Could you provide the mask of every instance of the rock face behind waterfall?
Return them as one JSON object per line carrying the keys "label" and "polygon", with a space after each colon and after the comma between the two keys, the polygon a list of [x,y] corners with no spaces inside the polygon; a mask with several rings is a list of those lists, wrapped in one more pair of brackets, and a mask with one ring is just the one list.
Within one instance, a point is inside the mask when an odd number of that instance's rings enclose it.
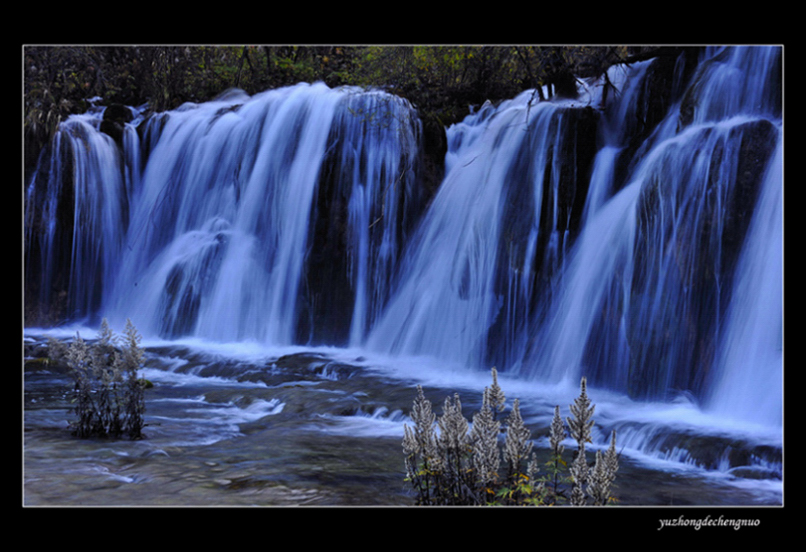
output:
{"label": "rock face behind waterfall", "polygon": [[[611,194],[588,219],[565,258],[561,276],[541,290],[539,317],[532,320],[523,360],[516,370],[541,381],[558,381],[582,373],[597,385],[621,391],[635,398],[667,400],[682,394],[697,401],[707,401],[713,381],[735,377],[714,371],[745,370],[735,362],[726,368],[724,343],[739,316],[754,316],[735,303],[736,281],[749,286],[738,260],[748,254],[749,232],[764,188],[782,186],[782,181],[766,177],[776,162],[773,155],[781,139],[780,48],[705,49],[696,64],[688,53],[672,63],[666,60],[635,68],[630,75],[641,79],[622,89],[630,110],[613,103],[614,110],[603,113],[605,146],[619,158],[609,188],[598,193]],[[770,234],[753,237],[752,243],[779,243],[782,230],[773,219],[753,223]],[[780,278],[781,266],[771,265],[759,270],[758,286]],[[758,381],[767,392],[757,400],[780,406],[782,390]],[[773,297],[769,306],[771,333],[783,323],[779,317],[781,297]],[[763,354],[758,357],[773,358],[780,353],[780,341]],[[652,89],[663,82],[663,98],[652,101]],[[608,179],[591,180],[591,198]],[[767,378],[774,382],[782,367],[773,365]],[[749,296],[745,286],[740,301]]]}
{"label": "rock face behind waterfall", "polygon": [[668,390],[697,390],[707,380],[717,347],[722,318],[730,302],[734,272],[759,192],[765,168],[775,147],[777,131],[769,121],[757,120],[738,125],[726,133],[710,128],[692,130],[692,140],[669,152],[668,161],[661,163],[642,190],[637,209],[637,233],[634,257],[635,268],[631,286],[633,297],[628,318],[633,321],[627,333],[631,352],[629,390],[635,396],[655,396]]}
{"label": "rock face behind waterfall", "polygon": [[[563,137],[552,144],[545,156],[533,155],[539,146],[533,142],[545,135],[524,140],[507,173],[502,193],[501,226],[497,249],[498,260],[494,286],[495,294],[501,297],[511,296],[515,285],[524,285],[535,292],[526,300],[512,303],[504,302],[489,332],[488,343],[506,345],[508,336],[514,329],[507,321],[528,319],[534,315],[539,295],[536,291],[548,287],[560,268],[564,251],[571,245],[579,230],[596,150],[596,130],[600,114],[591,107],[568,107],[558,109],[550,124],[549,135]],[[503,351],[493,344],[488,352],[488,362],[495,364]],[[544,183],[537,196],[532,184],[536,179]]]}
{"label": "rock face behind waterfall", "polygon": [[[503,228],[499,243],[499,254],[509,262],[501,262],[502,267],[522,266],[529,232],[533,223],[539,224],[537,248],[532,272],[541,279],[535,285],[546,284],[554,274],[561,251],[570,245],[579,230],[596,148],[596,127],[600,114],[591,107],[571,107],[560,109],[552,121],[553,128],[548,131],[550,135],[564,137],[552,145],[541,166],[535,166],[530,156],[537,146],[528,140],[523,143],[523,149],[510,169],[507,178],[503,211]],[[539,198],[535,197],[527,182],[532,179],[535,171],[543,173],[543,182],[556,185],[544,185]],[[502,294],[505,288],[499,287]]]}
{"label": "rock face behind waterfall", "polygon": [[423,211],[429,196],[422,184],[425,177],[423,157],[419,148],[422,137],[419,121],[411,117],[406,103],[392,96],[355,96],[339,113],[330,134],[328,152],[322,164],[317,193],[311,212],[310,245],[306,260],[305,283],[301,296],[298,325],[295,342],[344,346],[361,338],[385,301],[396,264],[405,242]]}
{"label": "rock face behind waterfall", "polygon": [[620,156],[621,161],[617,171],[617,183],[623,185],[628,173],[650,144],[648,140],[667,116],[670,109],[685,91],[697,65],[697,58],[700,52],[699,48],[683,48],[671,51],[654,59],[648,64],[645,77],[633,85],[638,87],[629,120],[621,121],[626,135],[626,145]]}
{"label": "rock face behind waterfall", "polygon": [[[68,311],[69,268],[72,243],[74,208],[71,146],[57,138],[47,145],[40,156],[40,163],[35,177],[41,185],[29,187],[26,198],[25,227],[26,271],[24,294],[24,315],[26,325],[50,325],[64,319]],[[60,174],[48,179],[42,172],[59,170]]]}

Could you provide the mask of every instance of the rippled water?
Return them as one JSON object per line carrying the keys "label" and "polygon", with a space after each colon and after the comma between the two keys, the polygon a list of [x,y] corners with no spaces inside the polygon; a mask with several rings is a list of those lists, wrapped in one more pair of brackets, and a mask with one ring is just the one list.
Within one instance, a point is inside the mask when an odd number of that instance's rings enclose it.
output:
{"label": "rippled water", "polygon": [[[479,396],[489,374],[461,376],[447,372],[416,381],[398,376],[393,368],[377,366],[346,351],[288,351],[275,355],[200,350],[188,345],[149,346],[144,376],[155,385],[146,391],[146,439],[140,441],[80,440],[71,437],[68,426],[72,416],[67,391],[71,385],[66,373],[38,361],[26,362],[24,393],[24,504],[28,506],[406,506],[414,503],[405,482],[401,442],[416,383],[423,383],[438,415],[445,396],[458,391],[468,419],[478,407]],[[621,505],[781,505],[781,480],[761,481],[707,473],[690,466],[648,462],[623,452],[616,493]],[[540,448],[556,397],[522,399],[524,415]],[[596,412],[604,422],[612,415],[605,399]],[[43,354],[33,338],[27,344],[28,354]],[[528,390],[521,388],[507,394],[510,400]]]}

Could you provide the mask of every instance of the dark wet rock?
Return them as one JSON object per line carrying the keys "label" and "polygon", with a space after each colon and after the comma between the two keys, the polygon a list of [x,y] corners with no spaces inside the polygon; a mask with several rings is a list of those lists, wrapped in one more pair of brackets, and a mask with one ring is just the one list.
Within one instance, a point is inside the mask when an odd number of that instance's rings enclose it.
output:
{"label": "dark wet rock", "polygon": [[112,104],[105,109],[102,121],[99,129],[110,136],[120,145],[122,144],[123,134],[125,124],[129,122],[133,119],[133,115],[131,111],[128,107],[118,104]]}
{"label": "dark wet rock", "polygon": [[[729,304],[733,277],[768,163],[776,142],[777,129],[770,121],[759,119],[735,126],[726,136],[717,128],[706,126],[692,130],[680,148],[672,149],[655,165],[642,190],[637,206],[637,226],[630,320],[635,321],[628,330],[631,355],[629,391],[633,397],[663,398],[671,390],[686,391],[699,398],[709,377],[717,346],[717,323]],[[652,304],[641,297],[662,296],[664,301]],[[659,275],[651,269],[661,263],[669,268]],[[685,215],[687,224],[679,223]]]}

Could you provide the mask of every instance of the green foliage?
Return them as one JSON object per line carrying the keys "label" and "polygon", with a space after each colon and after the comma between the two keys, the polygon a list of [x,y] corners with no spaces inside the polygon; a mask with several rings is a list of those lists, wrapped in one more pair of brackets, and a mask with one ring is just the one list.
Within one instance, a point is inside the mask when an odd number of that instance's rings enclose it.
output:
{"label": "green foliage", "polygon": [[472,427],[463,416],[459,396],[445,398],[442,417],[437,418],[424,394],[422,387],[418,385],[411,415],[414,426],[405,425],[403,444],[407,481],[415,492],[417,505],[551,505],[568,503],[572,505],[604,505],[614,500],[610,494],[618,466],[614,432],[607,452],[596,451],[594,467],[588,467],[584,444],[590,441],[593,408],[587,396],[586,379],[582,378],[580,395],[571,406],[572,417],[567,420],[578,445],[574,461],[570,465],[563,459],[565,427],[556,406],[549,437],[551,450],[545,473],[539,473],[537,457],[533,450],[531,435],[521,416],[519,401],[515,400],[506,421],[503,440],[500,436],[502,425],[496,418],[496,413],[504,410],[505,397],[497,383],[497,371],[492,368],[493,386],[484,389],[481,408],[472,417]]}
{"label": "green foliage", "polygon": [[230,46],[43,46],[24,47],[24,121],[26,138],[41,145],[67,115],[86,111],[88,98],[100,97],[103,104],[149,105],[154,112],[172,109],[186,102],[208,101],[230,88],[240,88],[250,94],[302,82],[322,81],[332,87],[346,85],[381,87],[412,101],[422,113],[437,117],[447,126],[467,115],[469,105],[509,98],[526,89],[539,86],[567,87],[574,77],[601,74],[612,64],[627,58],[627,48],[611,46],[425,46],[296,46],[236,45]]}
{"label": "green foliage", "polygon": [[126,438],[136,440],[143,437],[145,403],[143,382],[138,377],[138,371],[142,365],[144,351],[140,345],[141,338],[131,321],[127,321],[124,337],[120,339],[113,333],[104,318],[96,340],[90,345],[77,335],[69,347],[54,339],[49,339],[49,354],[52,359],[66,361],[73,383],[73,400],[76,419],[72,424],[72,433],[79,438],[101,437],[106,438]]}

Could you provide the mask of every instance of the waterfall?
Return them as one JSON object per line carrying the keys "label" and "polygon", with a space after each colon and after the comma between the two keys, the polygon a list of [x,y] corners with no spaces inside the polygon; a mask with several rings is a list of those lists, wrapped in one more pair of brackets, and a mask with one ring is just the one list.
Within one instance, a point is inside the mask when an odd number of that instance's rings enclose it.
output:
{"label": "waterfall", "polygon": [[[84,115],[74,116],[63,123],[50,148],[50,155],[43,158],[26,193],[28,203],[38,207],[26,209],[27,240],[38,245],[39,259],[28,259],[29,269],[38,270],[38,277],[33,279],[40,290],[42,303],[48,304],[53,287],[66,286],[68,290],[67,312],[72,316],[94,311],[100,308],[104,283],[114,277],[123,242],[121,230],[126,224],[127,206],[125,199],[127,191],[119,150],[112,137],[98,131],[102,112],[92,111]],[[59,283],[51,281],[51,275],[59,271],[58,264],[64,264]]]}
{"label": "waterfall", "polygon": [[26,280],[43,304],[53,303],[55,290],[68,290],[68,319],[106,317],[117,327],[130,317],[143,334],[169,339],[190,336],[209,341],[348,346],[393,356],[425,357],[486,372],[491,365],[531,382],[576,382],[585,374],[593,384],[636,398],[665,401],[687,395],[712,412],[740,418],[745,414],[736,397],[761,409],[752,419],[780,425],[782,365],[782,182],[781,47],[703,48],[699,60],[684,56],[610,68],[607,81],[616,87],[605,95],[602,81],[589,80],[579,100],[538,101],[532,89],[497,105],[488,104],[446,130],[449,145],[444,178],[433,198],[423,192],[419,162],[421,130],[416,110],[405,100],[384,92],[301,84],[252,95],[233,90],[212,101],[134,119],[117,142],[100,131],[101,110],[70,118],[62,124],[26,190]]}
{"label": "waterfall", "polygon": [[[420,208],[415,190],[418,161],[418,125],[408,106],[391,95],[375,94],[350,95],[334,124],[341,140],[333,150],[326,181],[331,183],[333,197],[349,198],[345,207],[335,200],[336,205],[346,212],[346,233],[339,234],[333,222],[345,216],[321,199],[318,216],[330,241],[344,241],[346,273],[350,280],[349,291],[345,288],[342,293],[348,300],[346,321],[329,321],[330,326],[349,323],[347,342],[350,346],[361,346],[367,333],[381,313],[386,301],[401,247]],[[311,269],[317,272],[322,286],[333,286],[333,273],[321,264]],[[326,303],[313,310],[312,316],[317,320],[328,319],[332,307]],[[320,340],[333,344],[332,329],[330,337],[325,336]],[[324,262],[332,265],[336,261],[331,254]],[[311,326],[316,327],[316,321],[311,321]]]}
{"label": "waterfall", "polygon": [[577,112],[555,104],[534,102],[534,94],[528,92],[494,109],[490,104],[447,131],[451,146],[444,180],[426,216],[408,246],[394,294],[367,341],[367,348],[393,355],[424,356],[481,369],[497,354],[509,359],[517,357],[524,346],[518,339],[527,320],[540,272],[548,275],[558,270],[571,226],[571,212],[566,202],[577,194],[584,198],[583,190],[575,190],[576,174],[561,181],[567,155],[577,156],[577,129],[592,117],[592,111]]}
{"label": "waterfall", "polygon": [[[416,171],[419,124],[407,102],[387,94],[353,88],[331,89],[318,82],[273,90],[250,97],[236,90],[204,104],[191,104],[127,125],[122,152],[107,135],[99,132],[100,114],[93,114],[92,124],[77,116],[62,125],[56,140],[70,139],[75,169],[73,258],[70,271],[76,318],[101,314],[118,323],[130,317],[144,334],[172,338],[186,335],[222,342],[247,340],[275,344],[294,344],[303,334],[313,340],[307,318],[315,318],[321,305],[343,307],[333,315],[349,330],[344,337],[358,342],[384,301],[392,264],[417,202],[411,187]],[[67,203],[53,184],[42,192],[42,178],[36,175],[30,188],[43,195],[42,206]],[[340,266],[343,288],[317,272],[323,265]],[[40,253],[45,260],[53,255],[49,236]],[[344,307],[335,301],[342,294],[357,298]],[[322,230],[328,216],[344,227]],[[44,220],[59,220],[47,210],[40,215]]]}
{"label": "waterfall", "polygon": [[741,256],[734,292],[726,319],[724,336],[721,340],[716,373],[707,405],[710,410],[738,420],[780,426],[782,422],[783,306],[782,301],[783,271],[783,226],[782,141],[779,139],[773,159],[769,167]]}
{"label": "waterfall", "polygon": [[[776,94],[775,80],[760,79],[760,84],[741,73],[748,68],[765,77],[778,62],[774,49],[720,50],[701,64],[688,94],[675,104],[651,136],[652,147],[642,149],[624,188],[591,215],[568,257],[567,266],[558,285],[561,291],[546,299],[547,319],[532,332],[532,346],[520,370],[524,375],[546,381],[574,380],[585,374],[594,383],[636,396],[667,400],[683,393],[722,413],[747,407],[731,406],[741,394],[735,386],[754,389],[746,395],[746,401],[756,401],[764,416],[751,415],[754,419],[781,420],[782,276],[781,155],[772,153],[781,136],[780,114],[768,99]],[[695,115],[684,112],[695,105]]]}

